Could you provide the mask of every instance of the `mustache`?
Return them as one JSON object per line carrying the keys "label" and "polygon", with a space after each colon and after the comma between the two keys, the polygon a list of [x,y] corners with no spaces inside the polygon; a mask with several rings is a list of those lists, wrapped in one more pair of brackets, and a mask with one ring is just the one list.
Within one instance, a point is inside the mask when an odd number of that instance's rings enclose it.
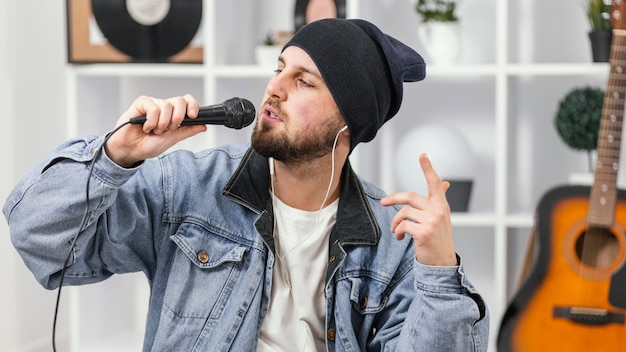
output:
{"label": "mustache", "polygon": [[272,108],[276,114],[280,116],[283,120],[288,116],[286,112],[284,111],[283,110],[280,102],[277,98],[269,97],[264,101],[263,106]]}

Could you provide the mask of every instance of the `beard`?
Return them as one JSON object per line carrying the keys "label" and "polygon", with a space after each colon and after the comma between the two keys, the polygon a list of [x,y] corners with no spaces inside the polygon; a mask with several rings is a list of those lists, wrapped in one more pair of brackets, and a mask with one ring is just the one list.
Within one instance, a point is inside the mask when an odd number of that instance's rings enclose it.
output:
{"label": "beard", "polygon": [[289,135],[287,130],[275,130],[274,126],[270,126],[257,123],[255,127],[251,138],[252,146],[258,153],[270,159],[270,157],[282,162],[298,163],[305,162],[322,157],[332,152],[334,142],[339,130],[345,125],[340,117],[339,119],[330,119],[318,128],[304,130],[294,135]]}

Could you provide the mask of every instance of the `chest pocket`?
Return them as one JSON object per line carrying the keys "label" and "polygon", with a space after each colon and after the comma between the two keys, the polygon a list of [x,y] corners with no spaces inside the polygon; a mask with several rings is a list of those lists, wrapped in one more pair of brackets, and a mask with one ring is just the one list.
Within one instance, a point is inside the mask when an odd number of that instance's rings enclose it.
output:
{"label": "chest pocket", "polygon": [[367,314],[374,314],[380,312],[384,307],[387,300],[385,293],[387,286],[379,281],[369,277],[362,276],[348,279],[351,283],[350,299],[353,309],[362,315]]}
{"label": "chest pocket", "polygon": [[174,314],[180,318],[187,318],[218,319],[231,297],[241,276],[245,255],[249,248],[241,244],[194,224],[184,223],[170,239],[175,243],[178,248],[175,252],[164,298],[164,302]]}

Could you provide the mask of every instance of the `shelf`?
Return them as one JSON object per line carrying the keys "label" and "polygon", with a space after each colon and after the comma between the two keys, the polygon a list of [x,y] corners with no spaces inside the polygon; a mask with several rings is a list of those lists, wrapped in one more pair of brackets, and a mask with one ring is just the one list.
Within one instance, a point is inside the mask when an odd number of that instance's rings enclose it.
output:
{"label": "shelf", "polygon": [[608,75],[609,71],[608,63],[534,63],[532,64],[510,64],[506,65],[506,70],[507,74],[520,76],[533,75],[541,75],[550,76],[565,75],[569,76],[576,75]]}
{"label": "shelf", "polygon": [[494,213],[467,213],[453,212],[451,215],[451,221],[453,226],[466,227],[492,227],[496,224],[497,218]]}
{"label": "shelf", "polygon": [[[257,77],[261,78],[270,77],[274,74],[274,67],[267,67],[256,65],[218,65],[210,69],[201,64],[153,64],[103,63],[101,64],[69,64],[77,76],[146,77],[191,77],[202,78],[209,74],[219,77],[229,77],[236,78]],[[431,77],[494,76],[500,72],[512,76],[525,76],[538,75],[542,76],[561,75],[608,75],[608,63],[534,63],[532,64],[513,64],[497,65],[493,64],[455,65],[427,65],[427,75]]]}
{"label": "shelf", "polygon": [[508,214],[505,221],[508,228],[529,228],[533,226],[534,222],[534,216],[531,214],[523,214]]}
{"label": "shelf", "polygon": [[225,78],[229,77],[236,78],[246,78],[250,77],[257,78],[264,78],[273,76],[275,71],[276,67],[270,66],[248,65],[221,65],[215,67],[213,71],[216,76]]}
{"label": "shelf", "polygon": [[[455,244],[467,260],[467,273],[486,299],[492,315],[492,331],[489,350],[494,351],[499,321],[506,307],[507,291],[513,284],[516,261],[525,251],[525,240],[534,224],[533,208],[538,196],[579,160],[559,144],[550,125],[555,106],[565,90],[572,85],[603,81],[609,74],[609,64],[586,62],[578,42],[572,39],[562,47],[549,38],[534,34],[534,28],[543,24],[541,17],[531,11],[540,4],[539,0],[524,2],[483,0],[465,3],[466,36],[473,44],[466,53],[467,63],[440,65],[427,63],[427,84],[405,85],[405,96],[401,112],[403,119],[396,119],[370,144],[360,146],[352,157],[353,165],[361,177],[391,191],[399,191],[392,156],[397,154],[395,142],[418,124],[434,122],[455,126],[472,141],[479,168],[473,211],[451,213],[451,220],[456,237]],[[243,12],[237,33],[217,32],[226,26],[226,20],[241,7],[276,11],[276,3],[262,6],[251,0],[230,2],[206,1],[205,14],[213,25],[204,27],[205,62],[201,64],[141,64],[137,63],[68,65],[70,94],[68,128],[70,132],[92,132],[105,117],[117,115],[137,93],[162,96],[176,90],[191,90],[198,99],[212,103],[230,95],[245,95],[255,102],[261,100],[263,81],[274,76],[275,67],[249,64],[253,59],[254,36],[265,31],[266,27],[283,25],[268,21],[267,13]],[[423,52],[419,42],[411,33],[416,25],[413,13],[402,14],[408,4],[372,0],[348,0],[349,17],[363,18],[379,24],[390,34]],[[76,351],[133,350],[141,344],[141,336],[113,336],[91,341],[76,339],[75,334],[88,329],[77,324],[72,334],[77,341]],[[198,143],[201,147],[219,145],[242,137],[240,132],[211,129]],[[110,104],[102,107],[101,93],[107,93]],[[494,17],[483,16],[486,8]],[[575,23],[568,14],[568,23]],[[163,90],[156,90],[165,81]],[[564,9],[573,12],[580,9]]]}
{"label": "shelf", "polygon": [[[467,213],[453,212],[451,215],[451,221],[453,226],[464,227],[492,227],[498,225],[498,216],[493,213],[475,213],[471,212]],[[529,228],[533,226],[534,222],[534,218],[532,214],[526,214],[520,213],[518,214],[507,214],[504,218],[503,224],[508,228]]]}
{"label": "shelf", "polygon": [[173,64],[169,63],[159,64],[134,64],[122,63],[118,64],[112,63],[111,64],[103,63],[101,64],[69,64],[70,68],[77,76],[94,77],[177,77],[189,77],[202,78],[206,75],[205,68],[202,64]]}
{"label": "shelf", "polygon": [[102,63],[100,64],[69,64],[70,69],[78,76],[85,77],[152,77],[157,78],[161,77],[165,78],[170,77],[185,77],[204,78],[209,74],[219,77],[245,78],[254,77],[261,77],[259,78],[271,77],[274,73],[275,67],[267,67],[256,65],[219,65],[210,69],[201,64],[130,64],[126,63],[114,64]]}
{"label": "shelf", "polygon": [[468,76],[494,76],[498,71],[498,67],[492,64],[460,65],[444,65],[428,64],[427,62],[426,71],[427,77],[437,76],[438,77],[444,77],[451,76],[449,77]]}

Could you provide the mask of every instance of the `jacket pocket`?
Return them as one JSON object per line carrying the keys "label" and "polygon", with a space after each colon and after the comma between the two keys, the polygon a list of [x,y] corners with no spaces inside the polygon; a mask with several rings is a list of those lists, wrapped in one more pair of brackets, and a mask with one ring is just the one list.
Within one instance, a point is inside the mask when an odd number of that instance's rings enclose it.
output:
{"label": "jacket pocket", "polygon": [[164,299],[165,304],[178,318],[201,318],[218,319],[231,296],[232,298],[233,289],[240,278],[244,257],[249,248],[216,233],[212,233],[205,228],[195,224],[183,223],[171,239],[178,247],[173,258]]}
{"label": "jacket pocket", "polygon": [[362,315],[367,314],[374,314],[379,312],[384,308],[387,298],[385,292],[387,285],[370,277],[363,276],[361,277],[348,278],[351,283],[350,299],[353,309]]}

